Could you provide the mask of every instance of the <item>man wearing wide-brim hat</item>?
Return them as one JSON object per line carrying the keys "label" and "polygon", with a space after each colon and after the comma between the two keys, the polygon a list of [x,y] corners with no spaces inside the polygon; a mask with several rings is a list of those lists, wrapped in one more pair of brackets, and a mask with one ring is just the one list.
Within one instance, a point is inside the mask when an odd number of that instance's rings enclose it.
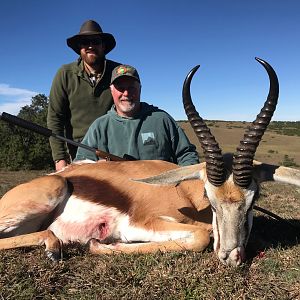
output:
{"label": "man wearing wide-brim hat", "polygon": [[[112,70],[121,63],[106,59],[106,55],[115,47],[116,43],[114,36],[112,34],[103,32],[99,24],[91,19],[82,24],[79,33],[67,39],[67,45],[76,52],[79,56],[77,61],[61,66],[54,78],[50,93],[47,121],[48,127],[54,133],[80,142],[85,134],[91,123],[97,118],[105,114],[111,108],[113,101],[109,87]],[[77,149],[71,145],[67,145],[63,142],[54,138],[49,138],[56,170],[60,170],[64,167],[75,157]]]}

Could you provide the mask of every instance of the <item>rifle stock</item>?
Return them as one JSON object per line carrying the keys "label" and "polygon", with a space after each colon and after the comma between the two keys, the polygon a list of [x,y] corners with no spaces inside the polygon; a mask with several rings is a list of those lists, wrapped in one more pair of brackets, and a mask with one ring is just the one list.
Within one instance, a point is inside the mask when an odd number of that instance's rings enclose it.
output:
{"label": "rifle stock", "polygon": [[4,112],[0,115],[0,119],[7,122],[18,126],[48,137],[53,137],[75,146],[83,148],[94,153],[99,157],[107,160],[118,161],[124,161],[128,160],[128,159],[117,156],[92,147],[86,145],[69,139],[59,135],[55,134],[49,129],[41,126],[13,115]]}

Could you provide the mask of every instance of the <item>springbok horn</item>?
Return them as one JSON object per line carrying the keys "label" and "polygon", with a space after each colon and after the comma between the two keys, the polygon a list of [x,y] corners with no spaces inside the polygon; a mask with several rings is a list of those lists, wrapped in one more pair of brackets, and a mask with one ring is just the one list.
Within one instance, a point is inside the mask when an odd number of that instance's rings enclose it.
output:
{"label": "springbok horn", "polygon": [[209,182],[215,186],[219,186],[223,184],[225,180],[225,174],[223,158],[221,150],[217,142],[202,118],[200,117],[193,104],[190,93],[190,84],[193,77],[200,65],[196,65],[189,73],[184,81],[182,94],[183,98],[183,103],[186,114],[191,125],[195,132],[195,133],[199,140],[202,148],[204,151],[204,155],[206,163],[207,179],[208,177]]}
{"label": "springbok horn", "polygon": [[269,125],[271,119],[276,108],[279,92],[279,85],[277,76],[275,72],[271,66],[265,61],[256,57],[255,59],[265,68],[268,74],[270,82],[269,94],[265,103],[259,114],[257,116],[255,121],[251,124],[246,132],[242,141],[240,141],[240,145],[237,147],[237,151],[234,156],[233,163],[233,174],[234,182],[241,187],[247,187],[250,185],[252,177],[253,161],[256,150],[268,125]]}

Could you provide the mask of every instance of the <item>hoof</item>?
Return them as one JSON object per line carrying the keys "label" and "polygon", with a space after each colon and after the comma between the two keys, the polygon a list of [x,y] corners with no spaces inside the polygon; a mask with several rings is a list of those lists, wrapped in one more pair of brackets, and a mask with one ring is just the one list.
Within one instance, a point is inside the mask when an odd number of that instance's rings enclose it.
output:
{"label": "hoof", "polygon": [[62,253],[59,251],[53,251],[47,250],[45,251],[48,258],[53,261],[57,261],[56,262],[62,259],[63,257]]}

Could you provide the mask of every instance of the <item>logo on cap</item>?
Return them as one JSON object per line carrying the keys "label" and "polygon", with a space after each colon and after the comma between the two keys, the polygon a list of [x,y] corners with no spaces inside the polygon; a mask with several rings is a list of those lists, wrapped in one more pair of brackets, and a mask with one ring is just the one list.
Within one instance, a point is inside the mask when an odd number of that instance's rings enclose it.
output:
{"label": "logo on cap", "polygon": [[111,82],[112,83],[118,78],[122,76],[126,76],[131,77],[137,80],[138,81],[140,81],[139,76],[135,68],[132,67],[128,65],[120,65],[115,68],[112,73]]}
{"label": "logo on cap", "polygon": [[123,66],[118,68],[116,73],[118,74],[116,75],[123,75],[129,72],[130,74],[130,69]]}

